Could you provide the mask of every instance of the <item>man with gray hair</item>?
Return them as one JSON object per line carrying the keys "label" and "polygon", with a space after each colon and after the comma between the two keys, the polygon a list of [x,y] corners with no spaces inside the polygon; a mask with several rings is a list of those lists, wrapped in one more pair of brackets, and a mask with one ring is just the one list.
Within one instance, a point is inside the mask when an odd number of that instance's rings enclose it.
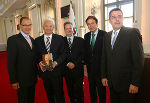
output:
{"label": "man with gray hair", "polygon": [[[59,35],[53,33],[54,27],[54,21],[51,19],[46,19],[43,24],[44,34],[40,36],[35,39],[35,43],[37,58],[38,63],[40,68],[39,69],[39,74],[40,76],[43,80],[44,87],[46,91],[49,102],[50,103],[55,103],[55,99],[57,102],[58,103],[65,103],[65,101],[62,88],[62,78],[61,74],[62,68],[62,64],[64,61],[66,57],[66,55],[65,50],[63,37]],[[53,64],[53,70],[46,70],[42,67],[44,66],[43,62],[43,58],[41,57],[46,54],[52,54]]]}

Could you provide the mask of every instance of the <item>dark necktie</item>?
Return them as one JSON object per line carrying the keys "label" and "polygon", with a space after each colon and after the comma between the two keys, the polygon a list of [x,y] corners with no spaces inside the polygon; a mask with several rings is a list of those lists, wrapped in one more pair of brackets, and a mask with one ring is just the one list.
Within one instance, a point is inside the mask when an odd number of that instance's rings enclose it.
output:
{"label": "dark necktie", "polygon": [[50,52],[50,37],[47,37],[46,46],[47,52]]}
{"label": "dark necktie", "polygon": [[72,46],[71,43],[71,38],[68,38],[69,49],[70,47],[70,50]]}
{"label": "dark necktie", "polygon": [[91,49],[93,50],[95,42],[95,34],[92,34],[91,45]]}
{"label": "dark necktie", "polygon": [[111,47],[112,45],[112,50],[115,43],[117,36],[117,32],[114,32],[114,36],[112,40]]}

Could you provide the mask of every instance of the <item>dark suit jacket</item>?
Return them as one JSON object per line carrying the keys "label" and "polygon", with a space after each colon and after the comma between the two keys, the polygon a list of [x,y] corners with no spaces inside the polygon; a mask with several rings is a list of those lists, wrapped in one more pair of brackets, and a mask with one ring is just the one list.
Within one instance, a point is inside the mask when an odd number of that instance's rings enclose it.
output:
{"label": "dark suit jacket", "polygon": [[[83,73],[84,69],[83,71],[84,56],[84,49],[85,51],[84,47],[85,49],[84,44],[84,39],[83,38],[74,36],[74,37],[71,50],[70,49],[68,44],[67,37],[64,37],[66,50],[67,51],[66,54],[67,52],[67,57],[65,62],[65,66],[70,62],[74,63],[75,64],[75,68],[73,70],[79,74],[79,76],[83,76]],[[69,71],[69,69],[64,69],[67,71]]]}
{"label": "dark suit jacket", "polygon": [[85,59],[87,67],[88,75],[90,75],[100,77],[101,72],[100,68],[101,69],[100,63],[101,59],[102,51],[103,41],[103,37],[106,33],[105,31],[99,30],[98,31],[98,32],[95,43],[93,50],[92,52],[90,42],[91,36],[91,32],[87,32],[89,33],[85,34],[84,38],[85,40],[85,55],[86,53]]}
{"label": "dark suit jacket", "polygon": [[18,34],[14,35],[8,38],[7,45],[7,64],[9,75],[10,80],[11,84],[13,83],[20,82],[18,83],[22,86],[29,86],[35,83],[37,79],[37,69],[35,53],[34,40],[30,36],[32,44],[32,50],[30,47],[27,41],[22,35],[21,33]]}
{"label": "dark suit jacket", "polygon": [[113,49],[111,47],[111,39],[112,31],[107,34],[109,35],[105,35],[104,38],[104,45],[102,61],[102,78],[105,77],[107,77],[109,82],[110,87],[112,87],[113,86],[115,90],[119,91],[128,90],[130,84],[137,85],[135,86],[140,86],[142,70],[143,66],[144,59],[143,54],[143,49],[142,45],[140,32],[137,29],[133,28],[122,27],[120,30]]}
{"label": "dark suit jacket", "polygon": [[[55,67],[53,71],[49,72],[49,71],[42,72],[40,68],[39,70],[40,76],[44,78],[49,78],[51,75],[56,76],[60,75],[62,71],[62,64],[65,60],[66,56],[65,46],[64,45],[64,41],[63,37],[57,34],[52,34],[52,38],[50,48],[50,52],[52,53],[53,57],[53,61],[56,61],[57,62],[57,66]],[[43,54],[47,54],[48,53],[46,49],[44,39],[44,35],[43,35],[39,37],[38,36],[35,40],[35,44],[37,57],[38,65],[42,60],[42,56]]]}

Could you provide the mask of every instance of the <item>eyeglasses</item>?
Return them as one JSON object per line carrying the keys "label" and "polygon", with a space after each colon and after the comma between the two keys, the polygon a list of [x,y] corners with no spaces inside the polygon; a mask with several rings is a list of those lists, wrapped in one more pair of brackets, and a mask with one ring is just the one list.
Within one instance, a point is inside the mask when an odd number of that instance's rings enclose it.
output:
{"label": "eyeglasses", "polygon": [[111,19],[122,19],[124,17],[121,15],[117,15],[119,16],[110,16]]}
{"label": "eyeglasses", "polygon": [[20,24],[25,27],[29,27],[33,25],[32,24],[26,25]]}

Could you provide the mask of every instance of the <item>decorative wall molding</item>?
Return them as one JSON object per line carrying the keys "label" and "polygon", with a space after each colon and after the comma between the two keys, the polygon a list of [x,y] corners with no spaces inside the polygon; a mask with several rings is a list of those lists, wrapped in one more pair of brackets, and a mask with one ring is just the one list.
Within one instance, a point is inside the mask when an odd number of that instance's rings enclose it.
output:
{"label": "decorative wall molding", "polygon": [[141,10],[142,6],[142,0],[134,0],[134,22],[133,20],[134,24],[133,22],[133,27],[138,28],[141,32],[141,26],[142,12],[142,8]]}
{"label": "decorative wall molding", "polygon": [[1,0],[0,3],[0,16],[2,16],[16,1],[17,0]]}

